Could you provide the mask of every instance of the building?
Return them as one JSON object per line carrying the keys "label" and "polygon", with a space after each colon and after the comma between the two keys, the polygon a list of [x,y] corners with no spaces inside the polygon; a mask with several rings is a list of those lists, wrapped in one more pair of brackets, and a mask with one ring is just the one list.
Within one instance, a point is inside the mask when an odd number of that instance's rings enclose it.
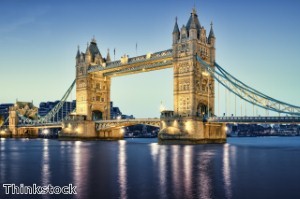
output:
{"label": "building", "polygon": [[[7,117],[8,119],[9,113],[9,107],[14,106],[14,104],[10,103],[6,103],[4,104],[0,104],[0,115],[2,115],[4,119],[5,121]],[[8,124],[8,120],[7,123],[4,124]]]}
{"label": "building", "polygon": [[[64,118],[71,112],[75,110],[76,106],[76,100],[71,101],[73,102],[65,102],[63,105],[63,106],[54,117],[53,120],[54,121],[60,121]],[[60,101],[58,99],[57,101],[51,102],[50,101],[46,102],[42,102],[40,103],[38,112],[39,116],[44,116],[48,114]]]}

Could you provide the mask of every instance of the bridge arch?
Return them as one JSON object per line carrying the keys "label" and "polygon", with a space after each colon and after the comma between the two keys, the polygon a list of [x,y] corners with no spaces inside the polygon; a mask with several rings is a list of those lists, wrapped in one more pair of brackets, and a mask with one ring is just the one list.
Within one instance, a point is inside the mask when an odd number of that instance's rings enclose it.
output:
{"label": "bridge arch", "polygon": [[203,102],[199,102],[197,106],[196,116],[197,115],[198,116],[203,116],[208,114],[208,108],[207,104],[206,104]]}
{"label": "bridge arch", "polygon": [[93,110],[92,113],[92,120],[94,121],[99,120],[103,120],[103,113],[101,111],[97,110]]}

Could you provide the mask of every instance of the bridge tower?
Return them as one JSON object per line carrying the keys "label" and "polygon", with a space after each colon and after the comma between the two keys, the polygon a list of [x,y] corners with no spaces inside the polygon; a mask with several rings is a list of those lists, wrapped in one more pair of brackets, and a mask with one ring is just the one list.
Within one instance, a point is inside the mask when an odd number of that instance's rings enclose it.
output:
{"label": "bridge tower", "polygon": [[[90,43],[87,44],[87,48],[85,53],[80,52],[79,47],[77,52],[76,59],[76,113],[79,115],[85,115],[87,120],[105,120],[110,119],[110,90],[111,82],[110,77],[104,77],[102,73],[88,73],[89,67],[96,65],[106,66],[106,59],[102,57],[97,45],[95,38],[93,38]],[[108,53],[108,59],[110,59]]]}
{"label": "bridge tower", "polygon": [[162,122],[161,127],[161,131],[159,134],[159,138],[161,142],[170,142],[184,140],[188,142],[197,143],[225,142],[226,138],[225,132],[223,129],[222,124],[214,125],[205,122],[205,118],[214,115],[214,103],[215,99],[214,90],[214,80],[200,63],[196,60],[195,55],[199,56],[208,64],[214,67],[215,57],[215,39],[212,23],[208,37],[205,28],[201,25],[194,7],[186,25],[183,25],[180,30],[176,19],[172,35],[173,35],[173,42],[172,46],[173,50],[173,68],[174,74],[173,78],[174,82],[174,111],[168,111],[162,112],[161,118]]}
{"label": "bridge tower", "polygon": [[206,116],[214,114],[214,80],[208,73],[200,63],[196,61],[195,56],[197,54],[201,56],[209,65],[214,66],[215,58],[215,38],[212,26],[210,32],[209,37],[206,36],[206,30],[200,23],[195,9],[194,8],[186,25],[183,25],[180,31],[176,20],[173,32],[173,52],[174,74],[174,111],[175,115],[184,116]]}

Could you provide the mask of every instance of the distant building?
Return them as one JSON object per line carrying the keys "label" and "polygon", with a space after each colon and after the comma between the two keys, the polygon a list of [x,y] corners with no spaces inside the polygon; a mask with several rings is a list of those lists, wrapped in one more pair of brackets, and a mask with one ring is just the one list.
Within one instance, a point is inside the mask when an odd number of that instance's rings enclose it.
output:
{"label": "distant building", "polygon": [[[63,106],[54,117],[53,120],[56,121],[60,121],[64,118],[71,112],[76,109],[76,101],[74,100],[71,102],[66,101],[63,105]],[[58,99],[57,101],[51,102],[50,101],[46,102],[41,102],[39,106],[38,114],[41,116],[45,116],[46,115],[60,102]]]}
{"label": "distant building", "polygon": [[113,103],[111,100],[110,104],[110,108],[111,112],[110,113],[110,117],[112,120],[117,119],[134,119],[134,116],[132,115],[126,115],[122,114],[121,109],[120,111],[119,107],[115,107],[114,108]]}
{"label": "distant building", "polygon": [[0,116],[1,114],[4,118],[4,120],[8,117],[9,113],[9,107],[14,106],[14,104],[10,103],[6,103],[4,104],[0,104]]}

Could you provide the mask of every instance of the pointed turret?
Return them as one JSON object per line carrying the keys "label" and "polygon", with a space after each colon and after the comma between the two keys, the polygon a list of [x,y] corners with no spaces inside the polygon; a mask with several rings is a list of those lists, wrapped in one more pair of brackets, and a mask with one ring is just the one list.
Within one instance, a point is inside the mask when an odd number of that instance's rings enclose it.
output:
{"label": "pointed turret", "polygon": [[76,58],[79,58],[80,56],[80,48],[78,44],[78,50],[77,51]]}
{"label": "pointed turret", "polygon": [[80,61],[80,57],[81,53],[80,55],[80,49],[78,44],[78,48],[76,56],[76,63],[77,65]]}
{"label": "pointed turret", "polygon": [[175,23],[173,31],[173,34],[179,33],[179,29],[177,21],[178,18],[176,16],[175,21]]}
{"label": "pointed turret", "polygon": [[191,20],[190,26],[189,29],[189,38],[192,39],[197,39],[198,32],[196,22],[196,20]]}
{"label": "pointed turret", "polygon": [[180,37],[180,33],[177,21],[177,16],[175,19],[175,23],[173,31],[173,44],[177,43]]}
{"label": "pointed turret", "polygon": [[215,43],[215,37],[213,29],[213,24],[211,21],[211,27],[208,39],[208,43],[214,45]]}
{"label": "pointed turret", "polygon": [[198,32],[199,30],[200,32],[201,26],[201,25],[199,21],[198,16],[196,12],[196,10],[197,9],[193,8],[191,15],[188,21],[186,27],[188,32],[191,28],[196,28]]}
{"label": "pointed turret", "polygon": [[111,60],[109,49],[107,49],[107,55],[106,62],[110,62]]}
{"label": "pointed turret", "polygon": [[87,64],[90,64],[91,62],[91,57],[92,59],[91,54],[91,52],[89,47],[89,43],[87,43],[87,47],[85,55],[85,60]]}

